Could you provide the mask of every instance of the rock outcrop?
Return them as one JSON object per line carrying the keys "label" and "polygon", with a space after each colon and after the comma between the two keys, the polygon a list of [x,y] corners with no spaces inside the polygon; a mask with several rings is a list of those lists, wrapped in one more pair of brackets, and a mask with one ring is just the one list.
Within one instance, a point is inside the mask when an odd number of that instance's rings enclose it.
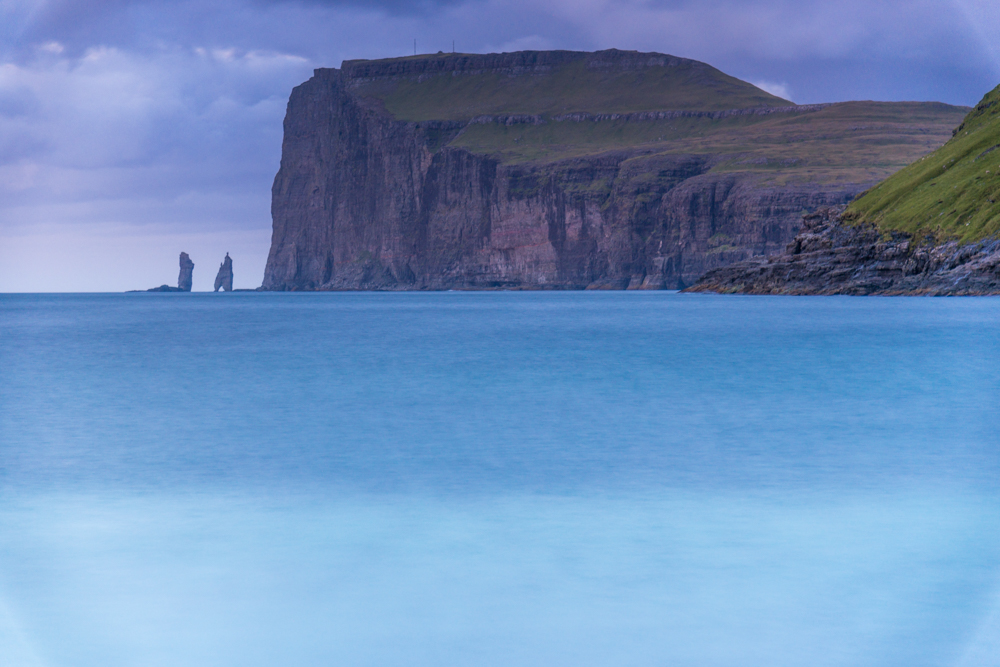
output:
{"label": "rock outcrop", "polygon": [[[672,123],[678,114],[648,119],[520,116],[477,117],[470,120],[398,120],[379,99],[358,94],[358,86],[411,77],[417,82],[440,72],[423,72],[420,60],[345,63],[344,69],[322,69],[292,92],[285,119],[281,166],[272,188],[273,233],[262,290],[512,288],[670,289],[687,287],[707,271],[754,256],[778,253],[798,231],[803,211],[845,204],[877,179],[769,182],[761,176],[768,160],[754,172],[725,167],[738,159],[729,154],[636,147],[550,161],[511,161],[448,143],[482,123],[509,127],[547,123],[649,122]],[[436,60],[425,67],[452,67],[447,77],[492,67],[502,76],[520,76],[525,69],[523,53]],[[768,117],[800,113],[797,108],[765,108]],[[601,66],[639,66],[604,55]],[[703,122],[723,122],[709,114]]]}
{"label": "rock outcrop", "polygon": [[825,209],[804,217],[802,230],[781,254],[765,258],[756,258],[711,271],[686,291],[753,294],[819,295],[973,295],[1000,294],[1000,239],[992,239],[970,244],[960,244],[956,242],[936,243],[933,237],[917,239],[904,232],[883,232],[870,225],[852,225],[844,222],[836,209]]}
{"label": "rock outcrop", "polygon": [[151,288],[143,291],[150,292],[190,292],[192,288],[192,281],[194,265],[187,253],[181,251],[179,259],[180,269],[177,287],[170,286],[165,284],[155,288]]}
{"label": "rock outcrop", "polygon": [[192,288],[194,264],[186,252],[181,252],[179,257],[180,269],[178,280],[178,288],[182,291],[190,292]]}
{"label": "rock outcrop", "polygon": [[218,292],[220,288],[227,292],[233,291],[233,274],[232,261],[228,253],[221,264],[214,283],[214,291]]}

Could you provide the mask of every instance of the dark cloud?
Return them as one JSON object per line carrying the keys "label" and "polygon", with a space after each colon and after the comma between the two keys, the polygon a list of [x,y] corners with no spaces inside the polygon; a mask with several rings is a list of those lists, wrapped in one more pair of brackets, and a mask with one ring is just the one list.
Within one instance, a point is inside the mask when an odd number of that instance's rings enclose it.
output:
{"label": "dark cloud", "polygon": [[[798,96],[840,99],[859,96],[849,84],[877,76],[884,92],[864,96],[918,98],[943,94],[947,101],[968,103],[988,77],[1000,78],[1000,54],[989,37],[1000,29],[1000,15],[983,0],[951,0],[943,12],[940,0],[888,0],[877,3],[855,0],[832,3],[822,0],[517,0],[109,0],[11,0],[5,23],[12,26],[3,46],[8,56],[23,62],[32,58],[39,45],[57,41],[70,54],[81,54],[93,46],[111,46],[146,53],[171,45],[268,50],[295,54],[325,65],[337,65],[342,58],[397,56],[411,53],[414,38],[420,51],[450,50],[453,41],[464,51],[509,50],[519,48],[564,48],[586,50],[611,47],[661,51],[704,60],[739,76],[782,83]],[[835,73],[827,86],[812,79],[821,73]],[[948,70],[953,76],[932,81],[936,73]],[[849,77],[835,75],[837,71],[851,72]]]}
{"label": "dark cloud", "polygon": [[252,0],[253,3],[259,6],[278,5],[298,5],[305,6],[309,5],[332,8],[343,8],[347,7],[368,10],[380,10],[392,15],[427,15],[436,13],[445,8],[462,4],[467,0],[319,0]]}

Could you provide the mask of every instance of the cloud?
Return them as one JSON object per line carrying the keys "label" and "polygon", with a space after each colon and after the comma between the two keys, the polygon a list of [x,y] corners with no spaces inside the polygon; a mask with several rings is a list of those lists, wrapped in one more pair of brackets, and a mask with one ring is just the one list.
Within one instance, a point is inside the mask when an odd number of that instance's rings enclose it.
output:
{"label": "cloud", "polygon": [[980,47],[989,54],[996,72],[1000,73],[1000,47],[997,43],[996,37],[1000,23],[1000,6],[992,0],[952,0],[953,5],[965,19],[969,28],[978,39]]}
{"label": "cloud", "polygon": [[[58,197],[80,194],[79,190],[96,187],[109,170],[154,170],[161,175],[174,169],[181,180],[156,184],[157,192],[191,185],[182,173],[194,169],[199,178],[215,182],[233,180],[232,169],[248,158],[256,162],[269,151],[272,162],[280,139],[280,125],[289,89],[309,75],[313,64],[302,57],[279,53],[170,48],[148,57],[110,47],[93,47],[77,57],[46,55],[24,65],[8,63],[0,66],[0,115],[0,165],[33,165],[40,183]],[[115,174],[114,180],[131,190],[143,187],[140,177]],[[80,177],[67,180],[67,173],[80,173]],[[256,170],[270,169],[262,164]],[[48,173],[55,181],[45,180]]]}
{"label": "cloud", "polygon": [[[123,289],[149,286],[128,268],[133,265],[173,269],[180,248],[205,256],[240,250],[245,280],[253,281],[246,269],[262,274],[269,232],[269,188],[279,162],[282,117],[290,89],[310,75],[313,64],[300,56],[274,52],[172,47],[145,55],[102,45],[72,57],[48,48],[29,63],[0,65],[0,245],[0,290],[55,289],[61,279],[64,289]],[[121,276],[93,270],[81,281],[80,264],[95,263],[118,265]],[[251,251],[243,240],[248,233],[258,244]],[[113,248],[130,248],[131,261]],[[74,247],[80,254],[79,262],[68,259]],[[234,242],[226,245],[219,234],[233,236]],[[148,251],[140,252],[142,237],[147,239]],[[61,267],[53,285],[52,266]],[[47,238],[51,252],[42,253]],[[163,246],[165,238],[178,241]]]}
{"label": "cloud", "polygon": [[787,100],[792,101],[791,93],[787,83],[777,83],[765,81],[749,81],[755,86],[773,95]]}
{"label": "cloud", "polygon": [[308,5],[332,8],[351,8],[374,9],[385,11],[392,15],[427,15],[436,14],[445,8],[463,4],[463,0],[256,0],[257,5]]}
{"label": "cloud", "polygon": [[486,51],[507,52],[513,52],[525,50],[550,50],[554,48],[552,42],[548,39],[539,35],[530,35],[511,40],[495,48],[489,47],[485,49]]}

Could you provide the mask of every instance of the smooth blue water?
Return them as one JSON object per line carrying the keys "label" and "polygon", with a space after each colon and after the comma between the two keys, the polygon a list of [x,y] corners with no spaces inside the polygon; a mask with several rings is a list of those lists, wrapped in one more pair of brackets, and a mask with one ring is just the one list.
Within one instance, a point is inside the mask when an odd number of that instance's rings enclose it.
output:
{"label": "smooth blue water", "polygon": [[0,666],[512,665],[882,665],[975,667],[1000,664],[1000,300],[722,297],[655,293],[501,293],[0,295]]}

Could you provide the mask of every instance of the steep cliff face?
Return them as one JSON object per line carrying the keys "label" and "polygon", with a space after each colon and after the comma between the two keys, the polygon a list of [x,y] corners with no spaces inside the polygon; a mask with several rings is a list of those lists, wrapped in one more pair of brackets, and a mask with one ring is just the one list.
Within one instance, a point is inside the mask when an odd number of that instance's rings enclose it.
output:
{"label": "steep cliff face", "polygon": [[293,91],[285,120],[281,167],[272,188],[273,237],[263,284],[264,289],[315,289],[331,285],[385,284],[390,274],[386,267],[393,266],[404,283],[415,284],[415,274],[404,269],[415,257],[423,184],[432,160],[425,132],[413,124],[398,122],[346,92],[340,70],[318,70],[313,78]]}
{"label": "steep cliff face", "polygon": [[[414,86],[435,76],[459,77],[463,73],[502,72],[504,77],[523,76],[523,63],[504,60],[505,53],[490,60],[434,61],[446,74],[421,68],[420,61],[345,63],[344,69],[322,69],[292,92],[285,121],[282,162],[272,190],[273,237],[262,288],[272,290],[344,289],[551,288],[683,288],[712,268],[780,250],[798,231],[803,211],[845,203],[876,180],[868,173],[826,179],[776,178],[765,157],[745,158],[750,167],[732,167],[747,150],[700,149],[670,141],[599,145],[584,155],[555,154],[536,159],[513,158],[502,149],[478,149],[469,142],[502,139],[511,150],[519,150],[519,131],[590,132],[601,123],[617,123],[625,132],[670,133],[682,122],[701,122],[705,128],[722,128],[724,115],[647,114],[642,118],[609,117],[599,121],[583,112],[556,117],[524,115],[420,120],[403,120],[385,108],[399,102],[399,85]],[[732,132],[757,119],[743,116],[765,113],[755,106],[734,115]],[[803,116],[816,110],[774,107],[766,115]],[[727,77],[724,85],[752,87]],[[784,157],[782,164],[795,164],[800,159]],[[546,73],[555,65],[541,64]]]}

